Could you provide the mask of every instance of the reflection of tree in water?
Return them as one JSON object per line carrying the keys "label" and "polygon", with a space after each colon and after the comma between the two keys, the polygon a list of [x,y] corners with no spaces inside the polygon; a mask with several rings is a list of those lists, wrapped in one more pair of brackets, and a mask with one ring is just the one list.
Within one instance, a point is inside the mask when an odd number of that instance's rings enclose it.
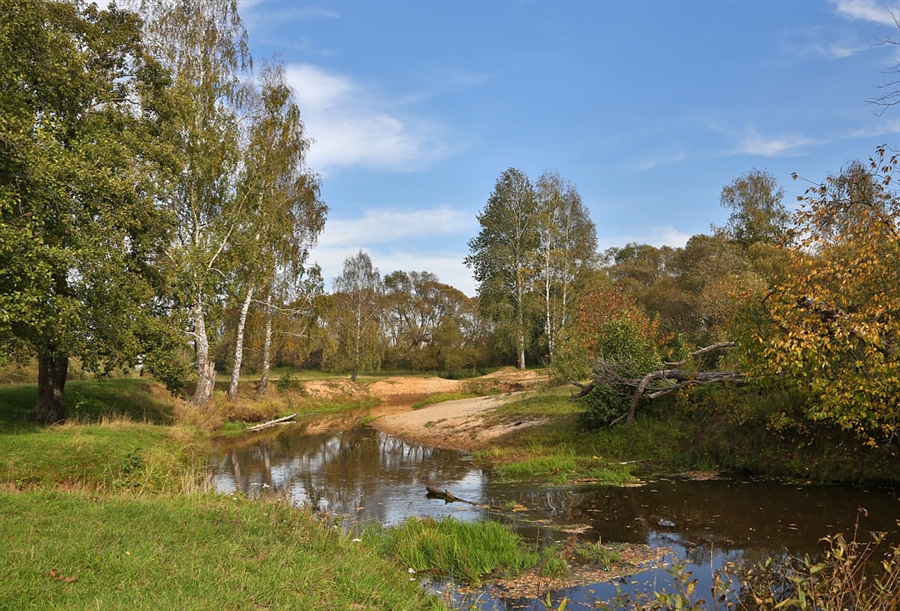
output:
{"label": "reflection of tree in water", "polygon": [[287,493],[295,504],[353,515],[363,508],[367,508],[372,517],[380,518],[380,510],[398,490],[408,489],[416,498],[424,497],[426,483],[449,488],[473,472],[472,464],[462,459],[462,453],[411,444],[368,428],[358,427],[341,433],[312,435],[285,431],[259,442],[234,448],[225,456],[216,457],[212,465],[220,472],[233,475],[236,489],[251,494],[264,484]]}
{"label": "reflection of tree in water", "polygon": [[760,550],[777,554],[785,548],[801,553],[816,553],[822,550],[821,537],[838,532],[852,536],[859,505],[869,509],[869,517],[861,522],[860,531],[865,537],[872,530],[892,532],[898,538],[896,523],[896,494],[880,490],[868,491],[849,487],[785,485],[781,482],[733,480],[729,479],[698,481],[672,479],[651,482],[639,487],[600,486],[571,489],[547,489],[534,486],[494,485],[487,488],[492,508],[516,502],[528,510],[508,517],[509,522],[524,524],[521,531],[531,537],[554,526],[564,532],[566,527],[577,530],[585,539],[670,545],[685,549],[689,560],[708,564],[712,552],[719,558],[738,556],[745,550]]}
{"label": "reflection of tree in water", "polygon": [[[479,470],[460,453],[421,446],[362,427],[335,434],[306,434],[301,431],[283,431],[251,439],[212,458],[218,481],[232,476],[235,488],[251,495],[267,486],[286,492],[299,505],[327,508],[331,512],[387,521],[409,515],[439,515],[430,511],[443,508],[441,501],[424,501],[426,483],[464,498],[491,506],[494,518],[514,524],[522,534],[537,541],[551,533],[559,540],[575,530],[583,540],[661,544],[685,548],[689,560],[708,565],[710,555],[778,553],[785,548],[795,553],[818,553],[822,548],[820,537],[840,532],[852,537],[859,505],[869,510],[869,517],[860,522],[860,535],[866,540],[871,530],[888,531],[896,538],[896,494],[843,487],[821,487],[722,479],[710,481],[658,480],[633,489],[604,486],[575,488],[547,488],[534,483],[485,485]],[[514,503],[526,507],[527,511],[510,511]],[[457,504],[447,508],[447,513],[461,509]]]}

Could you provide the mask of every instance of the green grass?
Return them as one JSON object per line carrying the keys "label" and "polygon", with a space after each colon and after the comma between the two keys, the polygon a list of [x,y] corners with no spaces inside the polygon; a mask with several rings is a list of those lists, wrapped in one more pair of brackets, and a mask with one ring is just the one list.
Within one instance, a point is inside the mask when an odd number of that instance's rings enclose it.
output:
{"label": "green grass", "polygon": [[0,495],[0,568],[5,576],[0,582],[0,599],[4,608],[81,609],[324,609],[423,610],[444,608],[434,599],[426,596],[404,570],[308,514],[283,504],[208,494],[185,496],[97,496],[74,493],[36,491]]}
{"label": "green grass", "polygon": [[190,486],[190,480],[202,478],[209,438],[197,429],[153,425],[123,421],[111,421],[92,425],[64,425],[36,431],[0,435],[0,485],[10,488],[58,487],[109,490],[124,488],[138,488],[157,491],[177,491]]}
{"label": "green grass", "polygon": [[[142,378],[114,378],[97,380],[81,380],[68,382],[65,387],[64,399],[70,421],[95,422],[105,418],[117,418],[124,417],[137,421],[143,421],[159,424],[171,424],[175,418],[174,404],[163,388],[150,380]],[[12,385],[0,385],[0,434],[12,432],[40,430],[30,417],[37,397],[37,384],[16,384]]]}
{"label": "green grass", "polygon": [[512,577],[537,565],[541,557],[526,546],[524,540],[507,526],[494,522],[484,521],[466,523],[450,518],[440,520],[410,518],[394,528],[385,528],[375,524],[370,525],[363,531],[363,540],[400,565],[407,567],[416,573],[451,578],[463,583],[479,583],[491,574],[502,574],[507,577]]}
{"label": "green grass", "polygon": [[524,479],[541,479],[560,485],[572,483],[593,483],[618,485],[636,482],[626,465],[613,465],[592,457],[581,457],[569,454],[564,453],[528,458],[512,462],[500,463],[493,468],[491,474],[497,482],[506,482]]}
{"label": "green grass", "polygon": [[594,434],[586,434],[578,422],[579,406],[570,400],[570,392],[567,387],[557,387],[549,391],[529,395],[498,407],[492,417],[502,421],[525,420],[543,420],[542,424],[530,426],[515,434],[507,436],[487,450],[474,452],[475,458],[489,464],[492,475],[500,481],[511,481],[519,479],[543,479],[553,484],[594,483],[620,485],[635,481],[629,466],[616,464],[624,460],[607,451]]}

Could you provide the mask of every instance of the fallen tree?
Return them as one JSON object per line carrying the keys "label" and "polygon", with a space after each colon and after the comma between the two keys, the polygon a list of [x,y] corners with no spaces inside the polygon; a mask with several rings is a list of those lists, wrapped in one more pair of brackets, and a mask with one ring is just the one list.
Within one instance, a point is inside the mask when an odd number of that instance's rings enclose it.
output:
{"label": "fallen tree", "polygon": [[682,368],[690,359],[705,354],[734,346],[734,342],[720,342],[694,351],[690,354],[690,358],[678,362],[662,364],[666,367],[652,371],[639,378],[631,378],[623,376],[618,372],[629,369],[616,360],[599,358],[595,362],[593,368],[593,380],[587,384],[571,381],[582,390],[571,399],[576,400],[588,395],[596,388],[602,386],[612,388],[621,395],[628,397],[629,403],[628,411],[610,422],[610,427],[624,420],[629,425],[633,424],[634,417],[638,403],[643,398],[655,399],[677,390],[692,386],[702,386],[718,383],[732,383],[739,384],[744,381],[744,375],[736,371],[692,371]]}

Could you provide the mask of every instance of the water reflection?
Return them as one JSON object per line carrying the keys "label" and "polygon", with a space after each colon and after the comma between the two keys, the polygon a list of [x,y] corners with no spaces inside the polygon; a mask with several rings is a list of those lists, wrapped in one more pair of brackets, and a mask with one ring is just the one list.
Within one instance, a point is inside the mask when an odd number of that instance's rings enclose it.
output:
{"label": "water reflection", "polygon": [[298,434],[291,430],[284,430],[248,445],[232,448],[213,457],[212,464],[217,491],[228,493],[238,491],[251,495],[270,488],[285,493],[295,505],[366,520],[377,520],[389,525],[395,524],[408,516],[453,516],[462,520],[474,520],[482,516],[484,510],[475,506],[456,503],[450,504],[426,498],[425,484],[451,489],[456,496],[480,504],[485,497],[486,477],[463,453],[408,443],[367,427],[357,427],[343,432],[322,434]]}
{"label": "water reflection", "polygon": [[[512,524],[518,532],[539,546],[573,537],[590,541],[647,543],[673,549],[700,581],[699,589],[708,590],[711,573],[728,561],[745,559],[753,562],[784,553],[815,554],[822,550],[821,537],[839,532],[850,538],[859,525],[860,540],[867,540],[869,531],[887,531],[889,544],[899,543],[897,521],[900,516],[900,502],[895,491],[837,486],[802,486],[734,477],[700,481],[664,477],[633,488],[606,487],[554,488],[534,483],[496,484],[463,453],[409,443],[364,426],[336,433],[308,434],[293,426],[222,450],[212,461],[216,488],[223,493],[239,491],[252,495],[269,488],[283,492],[295,504],[364,520],[377,520],[392,526],[408,516],[453,516],[464,521],[488,517]],[[614,584],[592,584],[551,593],[551,600],[569,599],[568,609],[589,609],[616,594]],[[470,597],[465,606],[484,610],[543,609],[543,604],[529,599],[497,599],[489,588]],[[492,509],[457,503],[450,504],[426,498],[426,484],[449,490],[454,495]],[[648,571],[629,580],[622,587],[639,589],[667,582],[663,571]]]}

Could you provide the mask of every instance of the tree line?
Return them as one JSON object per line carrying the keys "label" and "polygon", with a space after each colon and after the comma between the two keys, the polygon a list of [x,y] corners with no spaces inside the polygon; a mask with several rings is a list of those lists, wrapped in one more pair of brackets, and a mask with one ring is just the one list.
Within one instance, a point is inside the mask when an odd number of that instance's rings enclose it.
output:
{"label": "tree line", "polygon": [[477,296],[469,297],[425,270],[394,270],[383,277],[364,250],[349,258],[329,291],[310,253],[327,221],[319,177],[306,163],[309,139],[282,65],[271,58],[254,67],[236,0],[143,0],[134,11],[47,0],[0,1],[0,342],[2,359],[36,359],[39,368],[35,418],[50,423],[65,419],[63,396],[70,358],[101,375],[138,366],[202,409],[209,404],[217,371],[231,374],[227,397],[236,401],[242,371],[257,374],[257,392],[266,394],[273,366],[313,367],[357,375],[382,368],[438,371],[460,377],[502,364],[549,366],[557,380],[579,384],[590,424],[601,425],[632,417],[639,402],[679,389],[711,383],[751,385],[755,392],[794,393],[807,418],[858,431],[876,442],[893,437],[898,427],[900,275],[896,195],[891,189],[896,160],[886,149],[811,186],[793,214],[783,204],[784,190],[769,173],[753,169],[723,188],[720,203],[731,213],[725,225],[691,237],[683,248],[632,243],[598,252],[595,226],[576,186],[554,171],[532,178],[514,167],[501,173],[478,216],[480,228],[464,261],[477,281]]}

